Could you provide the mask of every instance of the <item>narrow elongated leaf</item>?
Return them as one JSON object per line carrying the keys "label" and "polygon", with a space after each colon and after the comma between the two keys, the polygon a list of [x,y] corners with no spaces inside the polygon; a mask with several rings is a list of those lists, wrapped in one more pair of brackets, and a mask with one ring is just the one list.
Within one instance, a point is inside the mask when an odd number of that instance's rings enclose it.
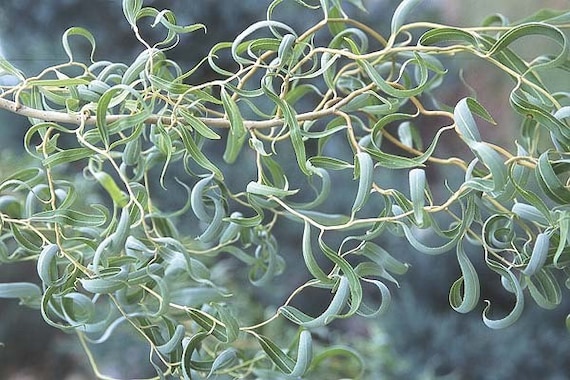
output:
{"label": "narrow elongated leaf", "polygon": [[184,108],[180,108],[178,111],[191,128],[192,128],[198,133],[204,137],[210,139],[220,139],[221,137],[211,129],[199,118],[195,116]]}
{"label": "narrow elongated leaf", "polygon": [[59,165],[78,161],[90,157],[93,153],[92,149],[86,148],[71,148],[51,155],[47,157],[43,160],[44,165],[54,167]]}
{"label": "narrow elongated leaf", "polygon": [[69,43],[69,37],[74,35],[84,37],[91,45],[91,53],[90,57],[92,62],[94,61],[94,54],[96,46],[96,42],[94,36],[87,30],[83,28],[79,27],[71,27],[65,31],[62,37],[62,41],[64,50],[68,57],[70,62],[74,61],[72,50]]}
{"label": "narrow elongated leaf", "polygon": [[193,379],[192,372],[197,371],[208,372],[212,370],[213,360],[197,360],[193,359],[193,355],[198,352],[203,341],[205,339],[210,335],[208,332],[198,332],[190,338],[185,338],[183,341],[183,351],[181,363],[182,374],[183,374],[185,380],[189,380]]}
{"label": "narrow elongated leaf", "polygon": [[185,333],[185,329],[183,325],[179,324],[176,327],[174,332],[168,341],[163,344],[156,347],[159,352],[163,354],[168,354],[172,352],[181,346]]}
{"label": "narrow elongated leaf", "polygon": [[106,217],[103,213],[93,214],[89,214],[69,209],[58,209],[51,211],[47,211],[36,213],[29,218],[31,221],[43,223],[56,223],[63,226],[86,227],[95,227],[103,225],[106,221]]}
{"label": "narrow elongated leaf", "polygon": [[239,136],[235,134],[230,132],[227,137],[226,148],[224,152],[223,158],[225,162],[229,164],[233,164],[237,159],[239,155],[246,140],[246,135]]}
{"label": "narrow elongated leaf", "polygon": [[370,155],[365,152],[358,152],[355,157],[355,177],[359,179],[357,193],[351,209],[353,214],[359,211],[365,204],[370,195],[373,179],[374,164]]}
{"label": "narrow elongated leaf", "polygon": [[268,338],[264,336],[259,334],[254,334],[265,353],[268,357],[277,367],[280,371],[286,374],[291,374],[295,366],[295,362],[287,355],[274,343]]}
{"label": "narrow elongated leaf", "polygon": [[491,48],[488,53],[490,55],[496,54],[506,48],[515,41],[523,37],[537,35],[542,35],[558,43],[561,48],[561,52],[556,57],[556,58],[547,62],[535,65],[534,68],[539,67],[543,68],[550,67],[555,67],[567,60],[568,46],[565,34],[559,29],[553,26],[542,23],[529,22],[510,29],[501,36]]}
{"label": "narrow elongated leaf", "polygon": [[[330,346],[323,350],[318,352],[313,358],[312,365],[314,368],[318,368],[319,366],[327,364],[329,361],[334,363],[338,361],[343,362],[345,361],[350,363],[350,369],[354,368],[354,372],[347,376],[352,379],[362,379],[364,375],[365,369],[367,367],[361,354],[353,348],[346,346],[336,346]],[[570,329],[570,323],[569,325],[569,331]]]}
{"label": "narrow elongated leaf", "polygon": [[366,148],[365,152],[372,156],[379,166],[380,166],[392,169],[406,169],[420,167],[424,167],[423,163],[429,156],[424,157],[426,158],[410,158],[402,156],[386,153],[378,149],[370,148]]}
{"label": "narrow elongated leaf", "polygon": [[404,263],[400,261],[395,258],[387,251],[383,248],[373,242],[367,241],[362,248],[360,252],[368,258],[379,265],[384,268],[389,272],[399,275],[403,275],[407,272],[409,268],[409,264]]}
{"label": "narrow elongated leaf", "polygon": [[127,282],[128,272],[123,268],[117,270],[114,268],[109,269],[104,269],[100,271],[100,277],[96,278],[92,278],[80,279],[81,284],[86,291],[95,294],[109,294],[127,286]]}
{"label": "narrow elongated leaf", "polygon": [[489,259],[487,263],[490,269],[501,275],[509,284],[509,288],[512,289],[516,299],[514,307],[507,316],[499,319],[490,319],[488,315],[490,308],[490,302],[486,300],[487,304],[483,311],[483,321],[489,328],[498,329],[506,328],[516,322],[522,313],[524,306],[524,296],[522,288],[519,281],[511,271],[504,268],[501,264]]}
{"label": "narrow elongated leaf", "polygon": [[116,249],[122,250],[126,242],[127,237],[130,235],[131,224],[130,219],[130,212],[128,207],[124,207],[121,211],[121,214],[114,233],[112,235],[111,242],[111,246]]}
{"label": "narrow elongated leaf", "polygon": [[548,152],[545,152],[539,157],[536,170],[536,177],[539,184],[547,196],[554,201],[560,204],[566,204],[570,203],[570,192],[567,187],[562,184],[556,174],[549,160]]}
{"label": "narrow elongated leaf", "polygon": [[442,244],[438,246],[429,246],[425,243],[420,240],[416,235],[417,235],[410,227],[405,224],[401,224],[404,234],[409,243],[416,249],[421,252],[426,254],[433,255],[437,255],[442,254],[448,251],[453,248],[462,237],[462,229],[461,225],[454,228],[455,233],[452,238],[447,240]]}
{"label": "narrow elongated leaf", "polygon": [[400,89],[393,86],[386,81],[379,72],[378,69],[369,62],[365,60],[357,61],[363,70],[380,90],[389,95],[396,98],[408,98],[419,94],[424,91],[428,83],[428,69],[426,64],[420,56],[417,56],[416,61],[419,67],[420,75],[419,83],[416,87],[408,89]]}
{"label": "narrow elongated leaf", "polygon": [[13,237],[19,246],[31,252],[38,253],[42,248],[42,242],[39,236],[29,230],[25,229],[21,227],[16,224],[11,224],[10,227]]}
{"label": "narrow elongated leaf", "polygon": [[335,264],[339,268],[340,268],[343,274],[340,278],[345,277],[348,279],[350,292],[350,308],[344,317],[352,316],[359,309],[363,296],[363,292],[360,280],[353,267],[344,257],[333,250],[324,241],[320,235],[318,241],[320,248],[327,258]]}
{"label": "narrow elongated leaf", "polygon": [[[378,306],[374,307],[369,306],[366,302],[361,302],[360,306],[357,312],[358,315],[368,318],[372,318],[383,314],[388,311],[391,303],[392,297],[389,288],[381,281],[365,278],[361,280],[376,287],[380,293],[380,302]],[[376,275],[376,273],[367,273],[364,275],[369,276]],[[365,273],[361,273],[357,267],[356,271],[361,275]],[[370,263],[363,263],[366,264],[372,264]]]}
{"label": "narrow elongated leaf", "polygon": [[391,22],[391,34],[394,35],[398,32],[401,27],[405,22],[410,13],[416,6],[422,2],[422,0],[403,0],[398,6],[394,12]]}
{"label": "narrow elongated leaf", "polygon": [[245,135],[247,131],[244,126],[243,119],[240,112],[238,105],[228,93],[226,89],[222,88],[220,96],[223,103],[224,110],[229,120],[230,124],[230,133],[237,137],[241,137]]}
{"label": "narrow elongated leaf", "polygon": [[221,201],[217,199],[213,199],[214,207],[214,215],[209,222],[207,227],[204,231],[198,238],[198,240],[204,243],[209,243],[214,240],[219,238],[219,233],[223,223],[223,219],[226,215],[225,209]]}
{"label": "narrow elongated leaf", "polygon": [[550,310],[555,309],[562,301],[562,292],[557,279],[548,269],[543,268],[528,279],[527,284],[530,293],[535,302],[542,308]]}
{"label": "narrow elongated leaf", "polygon": [[409,174],[409,180],[410,192],[411,200],[413,204],[414,216],[416,221],[420,226],[423,225],[424,220],[423,216],[424,212],[423,210],[425,203],[425,194],[426,180],[425,171],[422,169],[412,169]]}
{"label": "narrow elongated leaf", "polygon": [[147,16],[154,17],[154,22],[150,25],[155,28],[160,23],[168,30],[169,34],[159,45],[165,45],[171,42],[179,34],[190,33],[202,29],[206,32],[206,26],[198,23],[184,26],[176,24],[176,18],[174,13],[170,10],[166,9],[159,12],[155,9],[150,7],[142,8],[141,16]]}
{"label": "narrow elongated leaf", "polygon": [[281,314],[287,318],[305,328],[310,329],[325,326],[341,315],[343,309],[347,303],[350,295],[350,284],[348,278],[345,276],[341,276],[338,285],[338,287],[330,303],[326,309],[322,314],[315,318],[310,317],[295,308],[291,306],[284,306],[279,309]]}
{"label": "narrow elongated leaf", "polygon": [[540,224],[544,226],[549,224],[548,218],[544,215],[534,206],[524,203],[517,202],[512,206],[511,211],[519,217],[528,221]]}
{"label": "narrow elongated leaf", "polygon": [[302,330],[300,334],[296,359],[295,365],[293,369],[289,375],[293,377],[298,377],[303,376],[308,369],[312,359],[312,337],[310,332],[306,330]]}
{"label": "narrow elongated leaf", "polygon": [[277,56],[279,60],[280,65],[286,64],[292,55],[294,45],[296,40],[296,36],[292,34],[287,34],[283,36],[283,37],[279,45],[277,52]]}
{"label": "narrow elongated leaf", "polygon": [[39,307],[42,294],[40,288],[36,285],[31,283],[25,282],[15,282],[11,283],[0,283],[0,298],[16,298],[20,299],[23,304],[28,305],[35,308]]}
{"label": "narrow elongated leaf", "polygon": [[473,265],[468,258],[465,252],[461,240],[457,245],[456,252],[462,275],[459,279],[455,281],[451,287],[449,294],[449,303],[454,310],[461,313],[466,313],[471,311],[478,305],[480,294],[480,286],[477,273]]}
{"label": "narrow elongated leaf", "polygon": [[440,27],[438,28],[434,28],[429,30],[420,37],[419,42],[420,44],[425,46],[434,45],[442,42],[448,44],[452,42],[455,45],[457,41],[462,42],[466,45],[476,47],[481,43],[475,34],[460,28],[448,27]]}
{"label": "narrow elongated leaf", "polygon": [[125,207],[128,202],[129,197],[126,193],[119,188],[115,181],[108,173],[104,172],[94,172],[93,176],[101,185],[107,192],[115,204],[116,204],[120,207]]}
{"label": "narrow elongated leaf", "polygon": [[209,373],[207,377],[209,378],[217,372],[232,366],[238,362],[238,354],[235,348],[227,348],[220,353],[213,362]]}
{"label": "narrow elongated leaf", "polygon": [[58,278],[57,266],[56,261],[57,255],[59,251],[59,247],[55,244],[50,244],[42,249],[38,258],[37,265],[37,271],[40,278],[45,285],[48,286],[52,285]]}
{"label": "narrow elongated leaf", "polygon": [[123,84],[119,84],[106,91],[100,98],[97,104],[96,125],[102,141],[107,148],[110,142],[109,138],[110,134],[109,130],[111,126],[107,124],[107,116],[109,108],[124,101],[130,96],[138,100],[143,106],[143,110],[128,116],[119,119],[119,123],[130,126],[144,122],[151,115],[151,110],[147,107],[140,94],[133,88]]}
{"label": "narrow elongated leaf", "polygon": [[286,31],[292,35],[296,37],[297,36],[294,30],[288,25],[278,21],[270,20],[265,20],[263,21],[259,21],[251,25],[238,35],[234,40],[231,45],[231,51],[233,59],[237,62],[242,64],[246,64],[254,62],[250,59],[246,59],[240,56],[239,53],[241,47],[240,46],[245,39],[253,33],[261,29],[267,28],[273,30],[277,28],[282,29]]}
{"label": "narrow elongated leaf", "polygon": [[555,24],[567,22],[570,20],[570,12],[567,10],[542,9],[529,16],[512,23],[514,25],[518,25],[523,23],[532,22],[544,22],[550,24]]}
{"label": "narrow elongated leaf", "polygon": [[275,196],[273,197],[283,198],[297,193],[298,189],[293,190],[281,189],[251,181],[247,186],[246,190],[248,193],[265,196],[266,197]]}
{"label": "narrow elongated leaf", "polygon": [[239,324],[236,316],[230,308],[225,305],[221,305],[217,304],[215,308],[221,321],[225,327],[225,334],[226,338],[225,343],[232,343],[238,338],[240,330],[239,329]]}
{"label": "narrow elongated leaf", "polygon": [[206,210],[204,193],[207,187],[212,181],[214,175],[210,175],[201,179],[196,183],[192,189],[190,198],[190,202],[192,210],[198,219],[205,222],[209,222],[212,218]]}
{"label": "narrow elongated leaf", "polygon": [[304,226],[302,244],[302,251],[305,264],[311,275],[322,283],[325,284],[329,283],[331,280],[324,272],[319,265],[313,253],[311,242],[311,230],[309,222],[305,222]]}
{"label": "narrow elongated leaf", "polygon": [[77,326],[92,322],[95,315],[95,307],[91,299],[84,294],[76,292],[72,292],[64,295],[60,300],[61,310],[64,318],[69,325],[74,327]]}
{"label": "narrow elongated leaf", "polygon": [[220,341],[224,342],[228,341],[224,327],[217,323],[217,320],[212,318],[209,314],[195,310],[189,308],[188,314],[192,319],[192,321],[199,325],[207,334],[207,335],[211,335]]}
{"label": "narrow elongated leaf", "polygon": [[340,170],[349,169],[353,167],[350,163],[333,157],[319,156],[314,156],[309,158],[309,162],[313,165],[317,167],[326,169],[331,170]]}
{"label": "narrow elongated leaf", "polygon": [[522,273],[528,276],[532,276],[539,270],[540,270],[546,261],[548,253],[550,242],[550,236],[546,233],[541,233],[537,235],[534,247],[533,248],[530,259],[526,267],[522,271]]}
{"label": "narrow elongated leaf", "polygon": [[23,74],[20,70],[15,67],[2,56],[0,54],[0,77],[4,76],[5,75],[10,75],[15,77],[20,81],[26,80]]}
{"label": "narrow elongated leaf", "polygon": [[279,108],[283,113],[285,124],[289,127],[290,135],[290,139],[294,149],[299,168],[306,176],[311,174],[307,167],[307,160],[305,147],[302,133],[296,117],[296,113],[293,107],[282,99],[271,89],[269,84],[265,83],[263,87],[264,92]]}
{"label": "narrow elongated leaf", "polygon": [[[189,132],[184,128],[178,130],[178,133],[180,133],[182,140],[187,151],[188,157],[195,161],[198,165],[214,174],[215,178],[219,180],[223,180],[224,176],[221,170],[209,160],[196,143]],[[228,144],[230,144],[230,140],[232,145],[235,141],[232,138],[231,133],[228,138]],[[239,146],[235,147],[231,145],[231,149],[238,149],[239,151]],[[244,139],[241,143],[243,144]]]}
{"label": "narrow elongated leaf", "polygon": [[493,191],[499,193],[503,191],[507,182],[507,174],[504,162],[500,155],[487,144],[483,142],[472,142],[470,147],[484,165],[489,169],[493,183]]}
{"label": "narrow elongated leaf", "polygon": [[481,137],[478,128],[472,114],[473,113],[480,115],[489,115],[480,104],[474,98],[464,98],[458,102],[454,110],[454,120],[462,138],[469,144],[473,142],[481,142]]}
{"label": "narrow elongated leaf", "polygon": [[[540,94],[531,94],[521,89],[518,89],[511,92],[509,100],[514,110],[526,118],[531,119],[539,123],[550,131],[554,137],[556,141],[568,146],[570,143],[570,131],[567,125],[550,113],[546,107],[538,102],[537,98]],[[543,102],[547,102],[546,98]]]}
{"label": "narrow elongated leaf", "polygon": [[123,12],[128,22],[133,26],[135,26],[137,21],[138,15],[142,8],[143,0],[122,0],[122,6]]}

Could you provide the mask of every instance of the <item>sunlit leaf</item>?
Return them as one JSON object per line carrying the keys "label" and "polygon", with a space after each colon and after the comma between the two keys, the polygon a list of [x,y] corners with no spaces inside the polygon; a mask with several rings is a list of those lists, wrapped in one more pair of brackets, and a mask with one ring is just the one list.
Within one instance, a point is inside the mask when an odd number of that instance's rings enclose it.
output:
{"label": "sunlit leaf", "polygon": [[468,258],[461,242],[457,243],[457,256],[462,275],[459,279],[455,281],[451,287],[449,294],[449,301],[452,308],[458,312],[463,313],[467,313],[474,309],[479,301],[480,291],[479,279],[476,271],[473,265]]}
{"label": "sunlit leaf", "polygon": [[403,0],[398,6],[394,12],[391,23],[391,32],[394,36],[397,33],[406,20],[409,14],[416,6],[422,2],[422,0]]}
{"label": "sunlit leaf", "polygon": [[86,39],[91,45],[91,53],[90,57],[92,62],[94,59],[94,55],[96,46],[96,42],[94,36],[87,30],[83,28],[79,27],[71,27],[65,31],[62,37],[62,41],[64,50],[69,58],[70,62],[74,61],[72,50],[69,43],[69,36],[80,36]]}
{"label": "sunlit leaf", "polygon": [[327,308],[318,317],[314,318],[308,316],[299,310],[291,306],[284,306],[279,309],[281,314],[295,323],[305,328],[310,329],[325,326],[341,315],[343,309],[348,301],[350,293],[350,288],[349,279],[343,276],[340,279],[335,293]]}
{"label": "sunlit leaf", "polygon": [[510,287],[515,295],[515,304],[512,310],[505,317],[498,319],[490,319],[488,315],[490,308],[490,303],[488,300],[486,306],[483,311],[483,321],[489,328],[498,329],[506,328],[516,322],[522,313],[524,308],[524,294],[519,281],[513,273],[512,271],[508,270],[498,263],[492,260],[487,260],[487,263],[490,268],[508,281]]}
{"label": "sunlit leaf", "polygon": [[355,178],[359,179],[357,193],[352,208],[351,207],[352,213],[358,212],[365,204],[370,194],[373,181],[373,176],[374,164],[370,155],[365,152],[359,152],[355,157]]}
{"label": "sunlit leaf", "polygon": [[526,267],[522,271],[522,273],[528,276],[532,276],[539,270],[540,270],[546,261],[547,256],[550,244],[550,236],[546,233],[541,233],[537,235],[536,239],[531,255],[530,259]]}

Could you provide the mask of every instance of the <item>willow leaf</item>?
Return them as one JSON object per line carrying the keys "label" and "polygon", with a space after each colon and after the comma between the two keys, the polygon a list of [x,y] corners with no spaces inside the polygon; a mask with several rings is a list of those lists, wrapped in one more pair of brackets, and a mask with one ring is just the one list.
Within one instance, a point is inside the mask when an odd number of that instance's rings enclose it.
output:
{"label": "willow leaf", "polygon": [[83,28],[79,27],[71,27],[65,31],[62,37],[62,42],[64,50],[68,57],[70,62],[74,61],[72,50],[69,44],[69,37],[74,35],[84,37],[91,45],[91,52],[90,56],[92,63],[94,60],[94,55],[96,46],[96,42],[94,36],[87,30]]}
{"label": "willow leaf", "polygon": [[41,251],[36,264],[38,274],[43,283],[47,286],[53,285],[57,280],[59,276],[58,273],[56,260],[59,249],[58,245],[54,244],[48,244]]}
{"label": "willow leaf", "polygon": [[562,301],[562,293],[557,278],[548,269],[544,268],[537,272],[530,278],[528,279],[527,284],[531,296],[540,307],[550,310],[555,309]]}
{"label": "willow leaf", "polygon": [[537,235],[534,247],[533,248],[530,259],[526,267],[522,271],[522,273],[528,276],[532,276],[539,270],[542,268],[546,261],[550,244],[550,236],[546,233],[541,233]]}
{"label": "willow leaf", "polygon": [[557,66],[567,60],[568,50],[567,40],[565,34],[559,29],[553,26],[542,23],[532,22],[528,22],[510,29],[502,35],[490,49],[487,54],[490,56],[504,49],[517,40],[523,37],[537,35],[542,35],[556,42],[561,47],[561,51],[554,59],[534,66],[533,68],[552,68]]}
{"label": "willow leaf", "polygon": [[264,336],[259,334],[254,334],[263,350],[268,357],[283,373],[290,374],[295,367],[295,362],[287,355],[272,341],[268,338]]}
{"label": "willow leaf", "polygon": [[42,293],[39,287],[35,284],[30,283],[26,282],[15,282],[11,283],[0,283],[0,298],[16,298],[20,299],[23,304],[28,305],[35,308],[39,307]]}
{"label": "willow leaf", "polygon": [[397,33],[404,23],[412,10],[419,4],[423,1],[421,0],[403,0],[398,6],[394,12],[391,22],[391,34],[394,35]]}
{"label": "willow leaf", "polygon": [[212,363],[212,365],[207,377],[208,378],[215,374],[217,372],[233,366],[238,362],[238,353],[235,349],[230,347],[226,349],[219,353]]}
{"label": "willow leaf", "polygon": [[185,109],[181,108],[178,111],[191,128],[195,129],[197,133],[198,133],[204,137],[210,139],[220,139],[221,137],[211,129],[201,120]]}
{"label": "willow leaf", "polygon": [[426,177],[424,169],[412,169],[409,174],[410,199],[413,204],[414,215],[417,225],[423,225],[424,220],[423,216],[424,216],[425,195],[426,183]]}
{"label": "willow leaf", "polygon": [[468,258],[465,252],[461,241],[458,243],[456,248],[457,256],[462,275],[459,279],[455,281],[451,287],[449,294],[449,302],[452,308],[458,312],[465,313],[472,311],[477,305],[480,295],[480,285],[477,273],[473,265]]}
{"label": "willow leaf", "polygon": [[107,269],[103,269],[99,271],[100,277],[94,278],[88,278],[80,279],[81,284],[86,291],[95,294],[109,294],[127,286],[128,271],[123,268],[118,269],[114,268]]}
{"label": "willow leaf", "polygon": [[[212,173],[216,179],[221,181],[224,177],[222,171],[215,165],[210,161],[198,146],[193,138],[189,132],[184,128],[178,130],[187,151],[187,157],[195,161],[198,165]],[[231,133],[228,139],[228,145],[231,138]]]}
{"label": "willow leaf", "polygon": [[488,300],[486,306],[483,311],[483,321],[490,329],[501,329],[509,326],[516,322],[523,312],[524,306],[524,296],[522,288],[519,281],[513,273],[513,272],[504,268],[501,264],[489,259],[486,264],[494,271],[506,279],[514,293],[516,298],[514,307],[505,317],[498,319],[490,319],[488,315],[490,308],[490,303]]}
{"label": "willow leaf", "polygon": [[359,178],[357,193],[352,206],[351,211],[353,214],[359,211],[365,204],[369,197],[372,188],[374,171],[374,164],[370,155],[366,152],[358,152],[355,156],[355,178]]}
{"label": "willow leaf", "polygon": [[344,276],[341,276],[335,293],[327,308],[317,317],[314,318],[309,316],[292,306],[287,305],[280,308],[279,311],[283,316],[304,328],[313,329],[327,325],[335,319],[342,315],[342,312],[348,301],[350,294],[350,284],[348,278]]}
{"label": "willow leaf", "polygon": [[302,252],[306,268],[307,268],[313,277],[319,281],[324,284],[330,283],[331,280],[325,273],[321,268],[314,256],[312,247],[311,242],[311,233],[310,224],[307,222],[305,222],[304,226],[302,242]]}
{"label": "willow leaf", "polygon": [[548,197],[559,204],[566,204],[570,203],[570,192],[567,187],[562,184],[557,176],[549,159],[547,151],[539,157],[536,170],[535,172],[538,183]]}

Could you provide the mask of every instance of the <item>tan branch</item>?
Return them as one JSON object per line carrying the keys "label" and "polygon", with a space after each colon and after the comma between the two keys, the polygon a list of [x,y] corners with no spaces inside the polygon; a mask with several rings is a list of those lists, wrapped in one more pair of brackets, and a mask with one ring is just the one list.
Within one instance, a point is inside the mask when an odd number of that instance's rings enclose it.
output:
{"label": "tan branch", "polygon": [[[10,100],[6,99],[0,97],[0,108],[21,116],[38,119],[48,122],[82,125],[82,117],[80,113],[68,113],[56,111],[40,110],[22,105]],[[244,120],[244,126],[248,129],[259,129],[276,127],[283,125],[285,119],[277,118],[278,119],[263,120],[259,121],[253,120]],[[315,120],[332,114],[336,111],[334,107],[312,112],[304,113],[297,115],[297,121],[302,122],[302,121]],[[207,126],[222,128],[229,128],[230,124],[229,120],[222,118],[216,118],[200,117],[200,120],[204,122]],[[169,125],[172,121],[172,117],[157,115],[151,115],[144,122],[148,124],[156,124],[160,119],[165,125]],[[117,115],[108,115],[105,120],[108,124],[129,116],[128,114],[121,114]],[[84,118],[85,125],[96,125],[96,117],[92,115]]]}

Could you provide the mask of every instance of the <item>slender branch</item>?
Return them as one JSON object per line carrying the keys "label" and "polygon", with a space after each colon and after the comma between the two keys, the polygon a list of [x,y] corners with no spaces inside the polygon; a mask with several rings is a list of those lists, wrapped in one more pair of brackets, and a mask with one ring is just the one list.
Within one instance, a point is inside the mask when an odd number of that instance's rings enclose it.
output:
{"label": "slender branch", "polygon": [[[82,121],[86,125],[96,125],[96,119],[95,115],[83,116],[79,113],[68,113],[56,111],[40,110],[19,104],[13,101],[6,99],[0,97],[0,108],[21,116],[38,119],[48,122],[63,123],[81,125]],[[259,121],[253,120],[244,120],[244,126],[248,129],[262,129],[276,127],[284,124],[284,119],[279,118],[277,119],[263,120]],[[296,118],[299,122],[318,119],[332,114],[336,111],[336,107],[332,107],[321,110],[299,114]],[[222,128],[229,128],[230,124],[229,120],[222,118],[216,118],[200,117],[200,120],[204,122],[207,126]],[[156,124],[160,120],[165,125],[171,124],[172,118],[168,116],[163,116],[154,114],[148,117],[145,121],[146,124]],[[109,124],[132,115],[124,114],[119,114],[115,115],[108,115],[105,120]]]}

